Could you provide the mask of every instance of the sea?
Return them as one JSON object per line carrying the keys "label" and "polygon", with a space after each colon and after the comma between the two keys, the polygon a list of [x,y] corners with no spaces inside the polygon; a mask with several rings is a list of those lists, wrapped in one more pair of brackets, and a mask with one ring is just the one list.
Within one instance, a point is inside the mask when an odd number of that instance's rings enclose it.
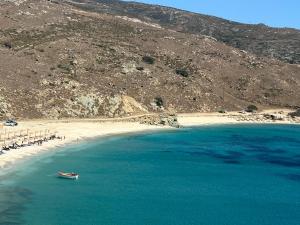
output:
{"label": "sea", "polygon": [[[0,178],[0,225],[300,225],[300,126],[292,125],[244,125],[223,125],[205,126],[164,131],[105,137],[72,144],[31,158],[20,162],[8,171],[2,171]],[[67,180],[56,177],[57,171],[75,172],[80,174],[79,180]]]}

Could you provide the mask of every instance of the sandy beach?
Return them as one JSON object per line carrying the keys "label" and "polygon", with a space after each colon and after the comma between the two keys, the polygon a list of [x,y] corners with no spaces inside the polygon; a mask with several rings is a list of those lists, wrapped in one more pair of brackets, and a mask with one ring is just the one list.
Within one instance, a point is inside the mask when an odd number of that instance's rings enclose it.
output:
{"label": "sandy beach", "polygon": [[[21,130],[47,130],[56,131],[58,136],[62,137],[62,139],[51,140],[40,145],[34,145],[8,151],[1,155],[0,156],[0,168],[4,168],[12,166],[17,160],[28,158],[31,156],[50,149],[54,150],[59,146],[89,138],[102,137],[104,136],[128,133],[134,133],[157,130],[168,129],[176,129],[165,126],[156,126],[131,122],[125,119],[72,119],[68,120],[39,120],[19,121],[19,125],[16,127],[7,127],[0,129],[2,133],[6,128],[6,132],[17,132]],[[219,124],[251,123],[270,123],[293,124],[297,124],[297,121],[283,120],[275,121],[264,119],[263,120],[262,113],[253,115],[242,115],[236,111],[224,114],[216,113],[203,113],[181,114],[178,115],[178,121],[183,126],[195,126]],[[263,112],[274,113],[279,111],[269,110]],[[280,110],[281,113],[285,114],[289,111],[284,111]]]}
{"label": "sandy beach", "polygon": [[[218,112],[212,113],[184,113],[178,115],[178,120],[181,125],[186,126],[195,126],[208,125],[221,124],[254,123],[261,123],[284,124],[299,124],[300,122],[299,118],[297,119],[292,119],[287,117],[288,113],[293,112],[292,110],[286,109],[267,109],[269,110],[264,110],[258,113],[245,113],[243,114],[237,111],[233,112],[228,112],[223,114]],[[265,117],[266,114],[271,115],[275,115],[283,118],[282,119],[274,120],[269,118],[269,119]]]}
{"label": "sandy beach", "polygon": [[109,135],[137,132],[142,132],[162,129],[166,129],[166,127],[153,126],[136,123],[128,122],[99,122],[90,120],[75,121],[66,121],[36,120],[31,121],[20,121],[18,127],[13,127],[5,128],[9,131],[18,131],[22,129],[48,129],[57,131],[58,136],[62,137],[62,139],[58,139],[52,140],[45,142],[41,145],[35,145],[24,147],[17,149],[13,149],[9,151],[5,151],[5,153],[0,156],[0,168],[7,167],[13,165],[17,160],[26,158],[44,151],[58,147],[73,142],[77,142],[81,140],[90,138],[101,137]]}

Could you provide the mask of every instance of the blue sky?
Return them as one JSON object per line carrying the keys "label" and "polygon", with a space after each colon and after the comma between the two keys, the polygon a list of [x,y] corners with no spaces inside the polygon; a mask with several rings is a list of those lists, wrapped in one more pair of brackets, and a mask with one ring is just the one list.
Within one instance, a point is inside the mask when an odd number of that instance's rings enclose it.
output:
{"label": "blue sky", "polygon": [[138,0],[138,2],[157,4],[174,7],[187,10],[220,17],[231,20],[239,22],[255,24],[259,23],[263,23],[270,26],[277,27],[291,27],[295,28],[300,29],[300,0]]}

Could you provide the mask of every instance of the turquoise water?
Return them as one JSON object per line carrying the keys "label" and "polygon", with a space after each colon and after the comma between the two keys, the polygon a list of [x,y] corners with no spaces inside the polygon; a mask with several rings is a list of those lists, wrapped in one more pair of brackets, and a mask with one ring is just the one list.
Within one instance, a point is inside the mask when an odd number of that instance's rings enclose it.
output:
{"label": "turquoise water", "polygon": [[[34,158],[20,166],[8,176],[2,176],[0,184],[0,225],[155,225],[300,225],[300,126],[278,125],[225,125],[223,126],[211,126],[156,133],[120,136],[91,141],[67,147],[56,152]],[[80,180],[73,181],[56,178],[54,174],[59,170],[80,172]]]}

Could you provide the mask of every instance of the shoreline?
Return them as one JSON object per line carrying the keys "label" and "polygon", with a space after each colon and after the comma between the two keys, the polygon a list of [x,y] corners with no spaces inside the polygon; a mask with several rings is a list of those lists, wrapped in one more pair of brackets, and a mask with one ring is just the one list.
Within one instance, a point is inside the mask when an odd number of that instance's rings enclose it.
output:
{"label": "shoreline", "polygon": [[[170,129],[170,127],[163,127],[139,124],[140,123],[126,122],[103,122],[99,123],[82,121],[84,122],[69,123],[61,122],[46,121],[35,126],[41,126],[44,128],[46,127],[52,129],[55,127],[58,132],[58,136],[65,136],[65,139],[60,139],[50,140],[42,144],[44,145],[36,145],[28,146],[17,149],[13,149],[6,152],[0,156],[0,169],[6,169],[12,166],[17,161],[25,159],[29,159],[30,157],[46,151],[54,150],[60,147],[63,147],[69,144],[75,144],[86,140],[98,138],[103,138],[116,135],[145,132],[164,130]],[[35,121],[21,121],[19,129],[25,129],[32,126]],[[14,128],[10,128],[12,131]]]}
{"label": "shoreline", "polygon": [[256,114],[252,115],[250,114],[246,115],[242,115],[237,112],[232,112],[227,114],[213,113],[188,113],[180,114],[178,115],[178,119],[179,123],[185,127],[188,126],[192,126],[190,127],[197,126],[211,125],[230,124],[261,124],[294,125],[300,125],[300,117],[297,121],[281,120],[262,119],[257,119],[256,116],[262,116],[262,114]]}
{"label": "shoreline", "polygon": [[[175,129],[168,126],[158,126],[143,124],[127,121],[119,118],[115,120],[113,119],[104,120],[98,119],[52,120],[32,120],[20,121],[20,126],[6,128],[8,131],[13,132],[18,130],[35,129],[43,129],[58,130],[58,136],[65,136],[65,139],[57,139],[48,141],[39,146],[35,145],[10,150],[0,156],[0,169],[6,169],[13,166],[17,161],[30,159],[31,156],[44,152],[57,149],[58,148],[69,144],[73,144],[85,140],[99,138],[104,138],[109,136],[116,135],[145,132],[169,130]],[[285,124],[290,125],[300,125],[300,121],[286,121],[258,120],[259,116],[263,114],[247,115],[242,115],[234,112],[224,114],[216,113],[190,113],[178,114],[178,122],[184,127],[230,124],[276,124],[281,125]],[[246,118],[245,120],[241,120],[241,118]]]}

